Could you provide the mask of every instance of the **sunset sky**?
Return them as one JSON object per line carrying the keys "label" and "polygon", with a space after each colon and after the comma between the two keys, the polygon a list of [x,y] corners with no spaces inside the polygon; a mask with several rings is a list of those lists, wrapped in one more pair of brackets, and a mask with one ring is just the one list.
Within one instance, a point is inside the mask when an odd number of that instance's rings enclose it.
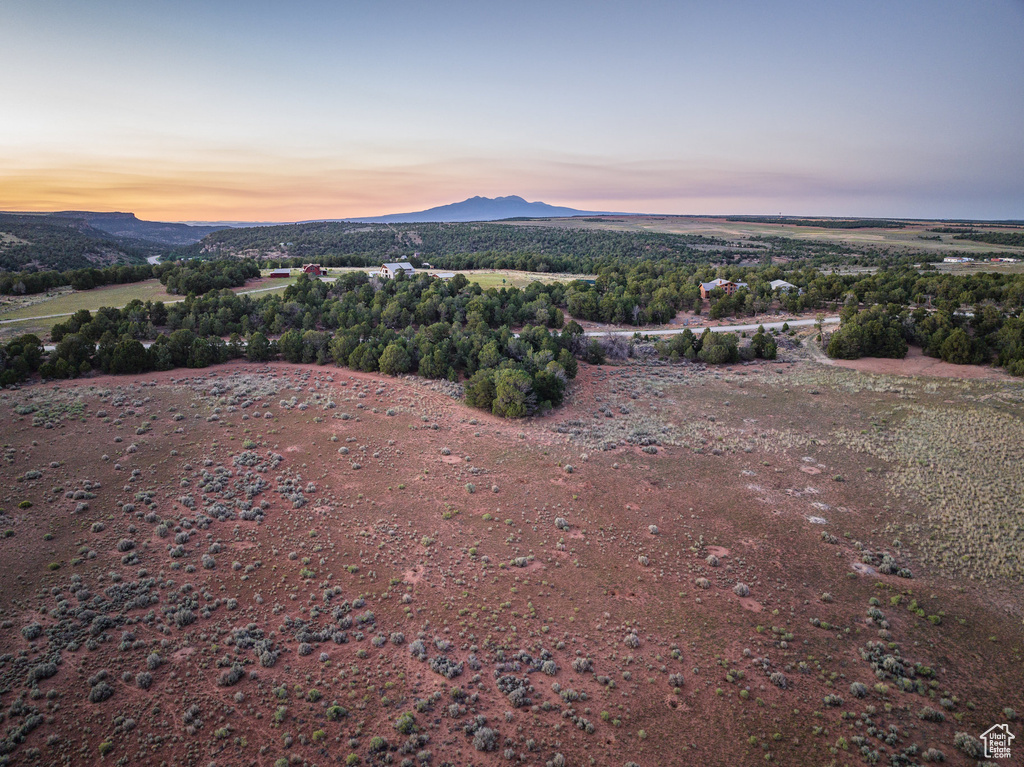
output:
{"label": "sunset sky", "polygon": [[914,0],[844,3],[809,0],[690,2],[475,2],[200,0],[2,0],[0,15],[0,210],[129,210],[146,219],[283,221],[372,215],[421,209],[479,195],[510,195],[583,209],[688,214],[722,213],[1024,219],[1024,0]]}

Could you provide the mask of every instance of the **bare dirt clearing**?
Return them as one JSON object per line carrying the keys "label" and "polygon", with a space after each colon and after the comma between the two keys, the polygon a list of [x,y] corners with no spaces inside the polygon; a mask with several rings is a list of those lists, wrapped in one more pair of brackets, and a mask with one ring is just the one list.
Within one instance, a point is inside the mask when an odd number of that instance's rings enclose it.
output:
{"label": "bare dirt clearing", "polygon": [[830,360],[835,366],[869,373],[910,377],[925,376],[958,379],[1010,381],[1016,380],[1003,370],[992,366],[972,365],[957,365],[924,355],[920,348],[911,346],[905,359],[863,358],[856,360]]}

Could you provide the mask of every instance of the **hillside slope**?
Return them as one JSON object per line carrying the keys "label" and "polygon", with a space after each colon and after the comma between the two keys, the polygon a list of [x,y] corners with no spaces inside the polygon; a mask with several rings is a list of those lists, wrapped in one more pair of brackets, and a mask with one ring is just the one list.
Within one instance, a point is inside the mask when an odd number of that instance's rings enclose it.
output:
{"label": "hillside slope", "polygon": [[167,250],[154,244],[122,239],[94,227],[79,219],[52,218],[48,216],[13,214],[0,214],[0,271],[45,270],[64,270],[123,263],[131,264],[144,263],[147,256]]}
{"label": "hillside slope", "polygon": [[137,239],[167,245],[189,245],[197,242],[210,233],[228,228],[224,225],[192,225],[177,223],[139,220],[134,213],[113,212],[107,213],[80,211],[65,211],[51,214],[47,218],[56,219],[73,219],[82,221],[91,227],[121,239]]}

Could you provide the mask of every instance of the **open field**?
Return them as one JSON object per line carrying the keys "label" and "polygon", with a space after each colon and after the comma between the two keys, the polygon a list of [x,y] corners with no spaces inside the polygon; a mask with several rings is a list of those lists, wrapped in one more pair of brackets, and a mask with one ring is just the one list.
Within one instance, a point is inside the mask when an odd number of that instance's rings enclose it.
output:
{"label": "open field", "polygon": [[[596,275],[588,274],[573,274],[530,272],[514,270],[455,270],[431,269],[426,271],[430,273],[451,271],[465,275],[468,280],[480,284],[483,289],[493,288],[514,287],[523,288],[533,282],[569,282],[579,279],[594,279]],[[371,268],[344,267],[327,269],[327,279],[332,280],[344,272],[358,271],[370,273],[376,273],[379,269]]]}
{"label": "open field", "polygon": [[7,320],[58,314],[70,314],[81,309],[95,310],[105,306],[123,306],[135,299],[143,301],[169,301],[178,300],[182,297],[169,295],[157,279],[135,283],[97,287],[91,290],[77,291],[70,288],[64,288],[47,293],[21,297],[17,296],[4,296],[0,301],[0,319]]}
{"label": "open field", "polygon": [[523,288],[534,282],[552,283],[557,282],[569,282],[579,279],[594,279],[597,275],[587,274],[561,274],[529,272],[509,270],[497,271],[475,270],[463,270],[459,273],[464,274],[470,282],[480,284],[483,289],[492,288],[514,287]]}
{"label": "open field", "polygon": [[980,272],[985,272],[1007,274],[1019,274],[1024,273],[1024,260],[1020,263],[995,263],[980,261],[979,262],[960,264],[935,264],[935,268],[943,272],[947,272],[953,274],[972,274]]}
{"label": "open field", "polygon": [[[84,291],[65,289],[47,294],[21,298],[4,296],[0,308],[0,339],[25,333],[46,334],[52,326],[77,311],[84,309],[95,311],[103,307],[123,307],[133,300],[173,302],[183,300],[182,296],[168,294],[156,279],[123,285],[106,286]],[[253,280],[234,291],[240,293],[255,292],[259,295],[284,289],[293,279],[280,278]]]}
{"label": "open field", "polygon": [[947,765],[975,764],[963,754],[982,731],[1024,709],[1024,570],[1020,488],[1024,482],[1024,387],[1017,381],[970,381],[873,375],[822,365],[791,349],[780,362],[722,368],[632,362],[616,366],[581,366],[567,405],[547,417],[511,423],[461,405],[453,385],[354,373],[334,367],[241,364],[122,378],[96,377],[0,392],[5,448],[0,481],[0,691],[6,717],[1,752],[22,761],[206,764],[480,764],[581,765],[746,764],[923,764],[927,749],[942,750]]}
{"label": "open field", "polygon": [[[839,229],[764,223],[729,221],[723,217],[655,216],[625,216],[586,217],[508,222],[497,222],[517,226],[545,226],[594,229],[613,231],[636,231],[705,236],[744,242],[756,237],[784,237],[802,241],[836,242],[857,246],[873,246],[881,249],[941,252],[961,251],[967,253],[983,253],[996,252],[1024,256],[1024,248],[992,245],[968,240],[956,240],[952,234],[938,234],[928,230],[942,225],[936,222],[908,222],[904,229]],[[920,237],[939,237],[938,241]],[[982,231],[987,229],[983,226],[977,226]]]}

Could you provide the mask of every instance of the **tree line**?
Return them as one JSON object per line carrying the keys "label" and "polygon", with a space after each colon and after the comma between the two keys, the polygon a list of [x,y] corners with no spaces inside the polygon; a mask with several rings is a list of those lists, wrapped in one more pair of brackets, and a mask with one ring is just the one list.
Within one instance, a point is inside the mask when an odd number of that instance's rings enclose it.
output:
{"label": "tree line", "polygon": [[134,283],[153,278],[154,274],[153,266],[147,264],[115,265],[102,268],[90,267],[60,271],[42,271],[0,272],[0,294],[9,295],[19,295],[43,293],[60,287],[70,286],[76,290],[87,290],[105,285]]}
{"label": "tree line", "polygon": [[244,285],[246,281],[260,276],[260,268],[253,259],[210,261],[187,260],[158,265],[154,268],[153,272],[171,295],[204,294],[213,290],[221,290]]}
{"label": "tree line", "polygon": [[[257,297],[213,289],[173,304],[135,301],[124,307],[79,312],[52,328],[51,338],[58,348],[44,359],[31,352],[31,339],[6,350],[0,369],[9,383],[37,372],[48,378],[72,377],[94,369],[112,373],[204,366],[236,357],[339,364],[353,369],[466,381],[472,402],[485,402],[492,390],[501,412],[533,412],[558,405],[578,359],[600,362],[601,348],[586,342],[572,317],[643,326],[671,318],[680,309],[698,309],[700,283],[719,277],[748,284],[731,295],[712,290],[708,304],[713,316],[742,318],[765,310],[842,311],[842,326],[828,341],[832,356],[904,355],[908,344],[920,344],[926,353],[954,362],[996,362],[1015,374],[1024,374],[1024,333],[1020,317],[1024,304],[1024,276],[986,273],[958,275],[902,268],[866,275],[842,275],[809,268],[695,266],[648,260],[634,263],[615,261],[601,268],[592,284],[583,280],[486,290],[459,274],[447,282],[421,274],[388,280],[358,272],[345,273],[332,285],[302,276],[282,293]],[[699,336],[686,332],[657,345],[665,357],[717,363],[735,361],[741,354],[772,359],[778,349],[770,335],[759,332],[745,350],[726,334]],[[217,277],[232,262],[157,266],[165,275]],[[772,291],[770,281],[783,278],[795,286],[787,292]],[[518,405],[505,409],[511,386],[524,395]]]}
{"label": "tree line", "polygon": [[996,245],[1024,247],[1024,231],[1004,232],[986,232],[971,231],[955,235],[953,239],[964,240],[971,240]]}
{"label": "tree line", "polygon": [[946,309],[931,311],[923,307],[912,308],[895,304],[875,305],[859,311],[852,305],[843,310],[841,327],[830,335],[826,347],[827,354],[833,358],[854,359],[862,357],[904,358],[911,344],[919,346],[924,354],[955,364],[996,364],[1014,376],[1024,376],[1024,320],[1019,313],[1008,315],[994,305],[977,305],[972,312],[951,312]]}
{"label": "tree line", "polygon": [[[180,367],[198,368],[240,357],[262,362],[279,356],[289,362],[331,363],[362,371],[395,374],[415,373],[428,378],[466,381],[468,401],[500,415],[514,418],[544,411],[561,404],[567,384],[577,373],[577,355],[585,352],[582,329],[574,322],[560,331],[565,321],[545,286],[484,291],[460,275],[447,282],[426,276],[382,280],[359,272],[343,275],[333,286],[302,276],[282,294],[254,298],[217,290],[173,304],[135,301],[122,309],[106,308],[94,313],[83,310],[51,329],[56,348],[45,360],[7,367],[15,375],[28,375],[35,369],[45,378],[71,378],[95,370],[111,373],[136,373]],[[14,359],[30,342],[24,341],[4,359]],[[517,335],[509,328],[523,326]]]}

